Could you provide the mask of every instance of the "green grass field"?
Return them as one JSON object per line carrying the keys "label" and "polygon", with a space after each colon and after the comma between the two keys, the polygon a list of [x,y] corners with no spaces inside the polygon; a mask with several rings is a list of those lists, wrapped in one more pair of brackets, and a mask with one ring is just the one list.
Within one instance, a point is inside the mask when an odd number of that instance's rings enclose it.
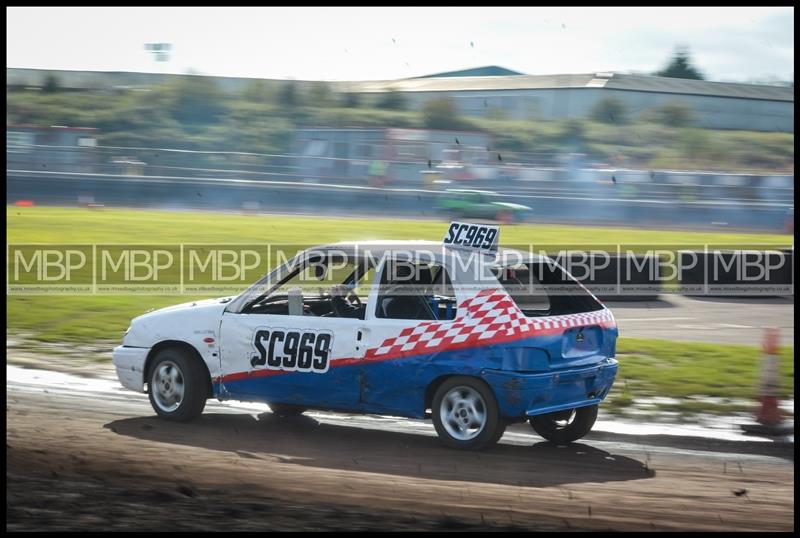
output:
{"label": "green grass field", "polygon": [[[417,239],[440,240],[446,229],[446,222],[379,219],[349,219],[129,210],[96,210],[34,207],[30,208],[9,207],[7,221],[8,244],[35,243],[61,244],[112,243],[144,244],[153,243],[265,243],[276,242],[312,245],[344,240],[397,239]],[[621,338],[619,344],[621,367],[619,379],[609,403],[609,409],[620,411],[632,399],[657,395],[678,398],[697,396],[748,398],[753,396],[758,379],[760,351],[754,347],[669,342]],[[9,295],[7,299],[8,334],[22,334],[27,341],[86,343],[99,341],[118,342],[132,318],[150,309],[193,300],[204,295],[165,296],[143,295],[24,296]],[[788,246],[794,242],[792,236],[540,225],[504,226],[501,230],[501,245],[526,244],[551,252],[566,248],[589,248],[611,244],[638,245],[639,251],[658,246],[678,249],[681,245],[739,247],[754,245]],[[782,374],[784,393],[793,395],[793,348],[784,348]],[[708,410],[716,406],[687,400],[683,410],[698,407]],[[717,406],[720,410],[731,410],[736,404]]]}
{"label": "green grass field", "polygon": [[[613,389],[605,404],[608,410],[624,413],[631,402],[660,397],[665,397],[677,400],[673,402],[661,402],[654,406],[658,409],[689,413],[701,411],[719,413],[750,410],[753,405],[740,403],[756,397],[761,376],[763,353],[761,349],[752,346],[681,342],[653,339],[632,339],[623,337],[618,340],[617,358],[620,362],[620,369]],[[794,372],[793,347],[783,346],[779,351],[780,363],[781,397],[794,397]]]}
{"label": "green grass field", "polygon": [[[440,221],[350,219],[130,210],[96,210],[34,207],[28,208],[9,207],[7,222],[9,244],[36,243],[59,244],[93,243],[156,244],[179,243],[265,243],[278,242],[299,245],[312,245],[345,240],[393,239],[416,239],[441,240],[447,224]],[[192,300],[205,295],[165,296],[142,295],[132,296],[90,296],[9,296],[7,304],[8,330],[30,334],[33,339],[49,341],[80,341],[118,338],[131,318],[149,309]],[[792,236],[603,228],[568,226],[523,225],[502,227],[501,244],[532,244],[534,248],[551,252],[566,248],[600,248],[619,242],[634,249],[669,248],[679,245],[781,245],[791,244]],[[253,274],[253,278],[240,283],[243,288],[258,278],[259,274]]]}
{"label": "green grass field", "polygon": [[[8,243],[182,243],[226,243],[271,242],[321,244],[334,241],[384,239],[419,239],[440,241],[446,230],[445,221],[390,219],[355,219],[320,217],[279,216],[120,209],[106,210],[90,210],[75,208],[9,207],[7,221]],[[562,246],[623,244],[651,248],[655,245],[747,245],[752,244],[784,246],[793,244],[793,236],[780,234],[758,234],[680,231],[626,228],[614,228],[532,224],[504,226],[501,231],[501,245],[530,244],[556,250]]]}

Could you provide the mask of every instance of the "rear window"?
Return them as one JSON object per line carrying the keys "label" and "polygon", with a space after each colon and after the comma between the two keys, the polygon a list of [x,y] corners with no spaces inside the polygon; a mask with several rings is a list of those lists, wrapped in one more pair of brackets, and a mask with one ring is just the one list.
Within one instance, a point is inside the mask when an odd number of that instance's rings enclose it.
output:
{"label": "rear window", "polygon": [[531,317],[574,314],[599,310],[604,307],[588,291],[562,269],[554,264],[543,261],[517,264],[496,269],[495,273],[499,281],[525,315]]}

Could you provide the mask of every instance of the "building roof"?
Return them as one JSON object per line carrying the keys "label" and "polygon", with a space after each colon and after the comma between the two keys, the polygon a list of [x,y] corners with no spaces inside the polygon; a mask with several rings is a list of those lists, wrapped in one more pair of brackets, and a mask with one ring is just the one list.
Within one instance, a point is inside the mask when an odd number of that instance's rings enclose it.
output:
{"label": "building roof", "polygon": [[711,96],[767,100],[794,101],[794,89],[790,87],[733,83],[614,73],[596,73],[590,74],[534,75],[502,76],[470,76],[431,78],[419,78],[384,81],[350,82],[351,91],[370,93],[389,91],[420,92],[453,91],[495,91],[510,90],[603,88],[617,90]]}
{"label": "building roof", "polygon": [[474,68],[452,71],[422,76],[413,78],[431,78],[454,77],[477,76],[513,76],[524,75],[522,73],[498,66],[493,65]]}
{"label": "building roof", "polygon": [[638,75],[613,74],[605,88],[639,91],[651,91],[667,93],[678,93],[754,99],[762,99],[788,101],[794,101],[794,89],[791,87],[722,82]]}
{"label": "building roof", "polygon": [[[457,91],[512,91],[516,90],[602,88],[614,90],[679,94],[794,102],[794,87],[721,82],[616,73],[565,74],[545,75],[496,75],[497,70],[510,71],[498,66],[483,67],[415,78],[376,81],[328,82],[332,89],[347,92],[376,93],[391,91],[416,92]],[[99,89],[149,87],[154,86],[176,77],[192,77],[201,75],[175,75],[122,72],[100,72],[7,68],[7,86],[40,86],[47,73],[55,74],[59,80],[59,86],[65,89]],[[232,77],[212,77],[224,91],[241,91],[252,79]],[[282,84],[287,81],[264,79],[268,83]],[[312,81],[294,81],[299,84],[310,84]],[[479,75],[467,73],[475,70]]]}

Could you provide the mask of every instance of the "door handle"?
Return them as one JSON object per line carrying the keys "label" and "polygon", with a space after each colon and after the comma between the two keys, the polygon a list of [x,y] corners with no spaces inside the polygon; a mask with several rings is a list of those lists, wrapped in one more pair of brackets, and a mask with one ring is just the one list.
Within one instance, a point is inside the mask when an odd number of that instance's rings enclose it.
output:
{"label": "door handle", "polygon": [[355,358],[364,358],[368,344],[369,338],[369,330],[365,327],[359,327],[356,329],[355,342]]}

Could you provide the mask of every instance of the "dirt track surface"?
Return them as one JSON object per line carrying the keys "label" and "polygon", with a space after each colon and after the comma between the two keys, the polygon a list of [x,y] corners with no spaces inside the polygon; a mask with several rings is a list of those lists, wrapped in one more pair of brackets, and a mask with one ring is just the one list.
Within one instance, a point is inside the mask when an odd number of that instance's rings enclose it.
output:
{"label": "dirt track surface", "polygon": [[790,530],[794,520],[793,448],[768,444],[726,443],[692,447],[691,443],[652,443],[634,436],[612,437],[590,434],[584,442],[562,447],[543,442],[525,425],[514,425],[495,449],[480,453],[453,451],[440,446],[429,424],[383,418],[317,413],[289,420],[210,402],[203,417],[190,424],[173,424],[155,418],[145,396],[132,393],[85,394],[65,388],[33,387],[9,383],[7,394],[7,530],[245,530],[422,529],[461,530],[558,529],[617,530]]}

